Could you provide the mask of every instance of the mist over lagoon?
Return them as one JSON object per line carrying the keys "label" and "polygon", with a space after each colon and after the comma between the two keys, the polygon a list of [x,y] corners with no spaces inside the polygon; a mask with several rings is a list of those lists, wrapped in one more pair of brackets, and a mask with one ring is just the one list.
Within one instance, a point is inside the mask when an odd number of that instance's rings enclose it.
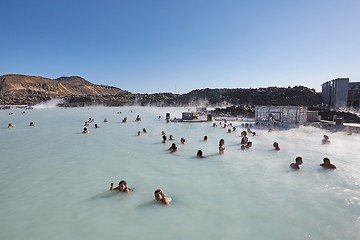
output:
{"label": "mist over lagoon", "polygon": [[[122,107],[50,108],[43,106],[22,113],[22,109],[0,111],[0,200],[0,239],[104,239],[114,237],[137,239],[156,239],[160,238],[183,239],[340,239],[359,239],[360,225],[360,167],[359,134],[348,135],[344,132],[332,132],[312,127],[301,127],[287,130],[270,132],[265,128],[252,128],[256,133],[256,137],[248,136],[254,147],[244,151],[240,149],[240,134],[244,129],[239,121],[231,122],[238,130],[229,134],[227,128],[213,127],[211,122],[199,123],[166,123],[165,115],[168,111],[172,117],[179,117],[187,108]],[[170,206],[157,205],[152,194],[158,187],[174,199]],[[129,194],[108,191],[110,182],[118,183],[122,179],[126,180],[129,186],[135,190]],[[171,155],[168,150],[172,142],[162,143],[161,131],[174,136],[178,151]],[[324,170],[319,165],[324,157],[328,157],[337,166],[336,170]],[[296,156],[302,156],[304,162],[299,171],[294,171],[289,168]],[[96,120],[88,127],[90,134],[81,134],[88,117]],[[218,154],[218,143],[220,139],[225,139],[225,154]],[[320,144],[323,134],[330,135],[330,144]],[[271,144],[275,141],[281,145],[281,151],[274,151]],[[196,159],[196,153],[201,148],[206,158]],[[16,125],[13,129],[6,128],[9,122]],[[146,133],[136,134],[144,128],[148,129]],[[141,122],[134,122],[137,115],[141,117]],[[181,136],[187,140],[185,144],[180,143]],[[120,123],[125,116],[129,123]],[[208,141],[203,141],[203,135],[208,135]],[[95,123],[101,126],[97,129],[93,128]],[[35,126],[29,127],[31,120]]]}

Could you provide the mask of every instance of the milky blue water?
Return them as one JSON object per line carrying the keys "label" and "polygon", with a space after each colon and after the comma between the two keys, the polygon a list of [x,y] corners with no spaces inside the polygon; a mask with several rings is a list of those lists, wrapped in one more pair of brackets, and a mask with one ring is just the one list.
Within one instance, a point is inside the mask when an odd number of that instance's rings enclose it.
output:
{"label": "milky blue water", "polygon": [[[213,123],[165,123],[165,113],[170,112],[172,117],[181,117],[183,108],[120,107],[93,107],[89,108],[56,108],[27,110],[24,115],[21,110],[0,110],[0,239],[62,239],[252,239],[283,240],[294,239],[334,239],[349,240],[360,239],[360,134],[350,135],[340,132],[332,133],[312,127],[303,127],[286,131],[275,131],[269,132],[265,129],[254,129],[258,136],[249,138],[253,143],[253,148],[244,151],[240,149],[241,122],[232,122],[238,128],[235,132],[227,133],[227,129],[211,127]],[[108,191],[110,182],[118,183],[122,179],[126,180],[129,186],[135,190],[129,194]],[[153,193],[158,187],[173,198],[172,204],[168,206],[156,204]],[[162,143],[161,133],[163,129],[168,135],[173,134],[179,151],[171,155],[167,150],[172,142]],[[319,165],[324,157],[328,157],[338,168],[334,171],[321,169]],[[304,162],[299,171],[288,169],[296,156],[302,156]],[[84,123],[90,117],[96,119],[88,128],[91,134],[81,134]],[[222,156],[218,154],[218,143],[221,138],[225,139],[225,152]],[[330,136],[330,144],[322,145],[321,140],[324,133]],[[279,142],[282,151],[274,151],[271,144],[275,141]],[[199,159],[194,157],[199,148],[207,158]],[[142,118],[142,122],[134,122],[137,114]],[[6,128],[10,122],[17,126],[12,129]],[[184,145],[180,144],[180,137],[187,139]],[[136,134],[144,128],[148,129],[146,133]],[[35,127],[28,127],[30,121],[34,121]],[[129,123],[120,123],[125,116]],[[204,135],[208,135],[208,141],[202,141]],[[94,123],[100,125],[99,129],[94,129]],[[102,122],[106,117],[109,123]]]}

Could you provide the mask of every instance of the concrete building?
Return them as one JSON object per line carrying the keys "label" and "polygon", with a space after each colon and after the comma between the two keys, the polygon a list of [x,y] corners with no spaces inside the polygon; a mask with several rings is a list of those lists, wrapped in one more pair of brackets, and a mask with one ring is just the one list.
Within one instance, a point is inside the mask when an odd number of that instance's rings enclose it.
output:
{"label": "concrete building", "polygon": [[349,78],[338,78],[326,82],[322,84],[322,97],[323,103],[324,103],[331,108],[334,109],[346,108],[347,106],[348,93],[349,83]]}
{"label": "concrete building", "polygon": [[349,78],[338,78],[326,82],[322,84],[322,97],[323,103],[331,108],[336,110],[348,108],[353,108],[360,111],[360,82],[349,82]]}
{"label": "concrete building", "polygon": [[347,106],[351,108],[360,110],[360,82],[352,82],[354,83],[349,83],[348,96],[348,101]]}

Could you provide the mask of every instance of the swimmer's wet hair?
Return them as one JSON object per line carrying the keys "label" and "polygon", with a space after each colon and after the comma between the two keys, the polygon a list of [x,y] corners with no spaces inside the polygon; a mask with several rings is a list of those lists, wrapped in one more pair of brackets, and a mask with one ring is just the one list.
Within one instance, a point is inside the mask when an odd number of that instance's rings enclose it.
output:
{"label": "swimmer's wet hair", "polygon": [[163,194],[161,189],[156,189],[154,193],[154,194],[159,193],[163,195]]}

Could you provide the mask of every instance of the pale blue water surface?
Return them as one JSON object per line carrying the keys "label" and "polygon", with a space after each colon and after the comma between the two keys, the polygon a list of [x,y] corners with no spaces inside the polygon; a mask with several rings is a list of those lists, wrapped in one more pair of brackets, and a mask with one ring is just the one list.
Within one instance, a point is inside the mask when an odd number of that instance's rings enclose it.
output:
{"label": "pale blue water surface", "polygon": [[[170,112],[172,117],[180,117],[184,108],[120,107],[88,107],[84,108],[56,108],[27,110],[25,115],[22,109],[0,111],[0,239],[28,240],[71,239],[249,239],[269,240],[308,239],[328,239],[355,240],[360,238],[360,134],[354,134],[350,136],[342,132],[331,133],[324,130],[311,127],[269,132],[265,129],[254,129],[258,136],[248,138],[254,143],[250,150],[240,150],[241,122],[232,122],[238,129],[230,134],[222,127],[213,128],[211,123],[165,123],[165,113]],[[136,189],[130,194],[108,191],[110,182],[118,183],[122,179],[126,179],[128,186]],[[158,187],[174,199],[170,206],[159,205],[154,200],[153,193]],[[168,135],[173,134],[179,150],[174,155],[168,152],[171,142],[162,143],[161,133],[163,129]],[[324,157],[328,157],[338,168],[334,171],[321,169],[319,165]],[[288,169],[296,156],[302,156],[304,162],[299,171]],[[88,127],[90,134],[81,134],[84,122],[90,117],[96,120]],[[218,154],[218,143],[221,138],[225,139],[225,152],[222,156]],[[324,133],[330,136],[330,144],[322,145],[321,140]],[[279,142],[282,151],[271,150],[273,141]],[[207,158],[199,159],[194,157],[199,148]],[[137,114],[142,118],[142,122],[134,122]],[[149,133],[136,134],[145,127]],[[6,128],[10,122],[17,126],[12,129]],[[180,144],[180,137],[187,139],[184,145]],[[30,121],[34,121],[35,127],[28,127]],[[94,123],[100,124],[100,129],[94,129]],[[125,116],[129,123],[120,123]],[[202,141],[204,135],[208,136],[208,141]],[[102,122],[106,117],[109,123]]]}

